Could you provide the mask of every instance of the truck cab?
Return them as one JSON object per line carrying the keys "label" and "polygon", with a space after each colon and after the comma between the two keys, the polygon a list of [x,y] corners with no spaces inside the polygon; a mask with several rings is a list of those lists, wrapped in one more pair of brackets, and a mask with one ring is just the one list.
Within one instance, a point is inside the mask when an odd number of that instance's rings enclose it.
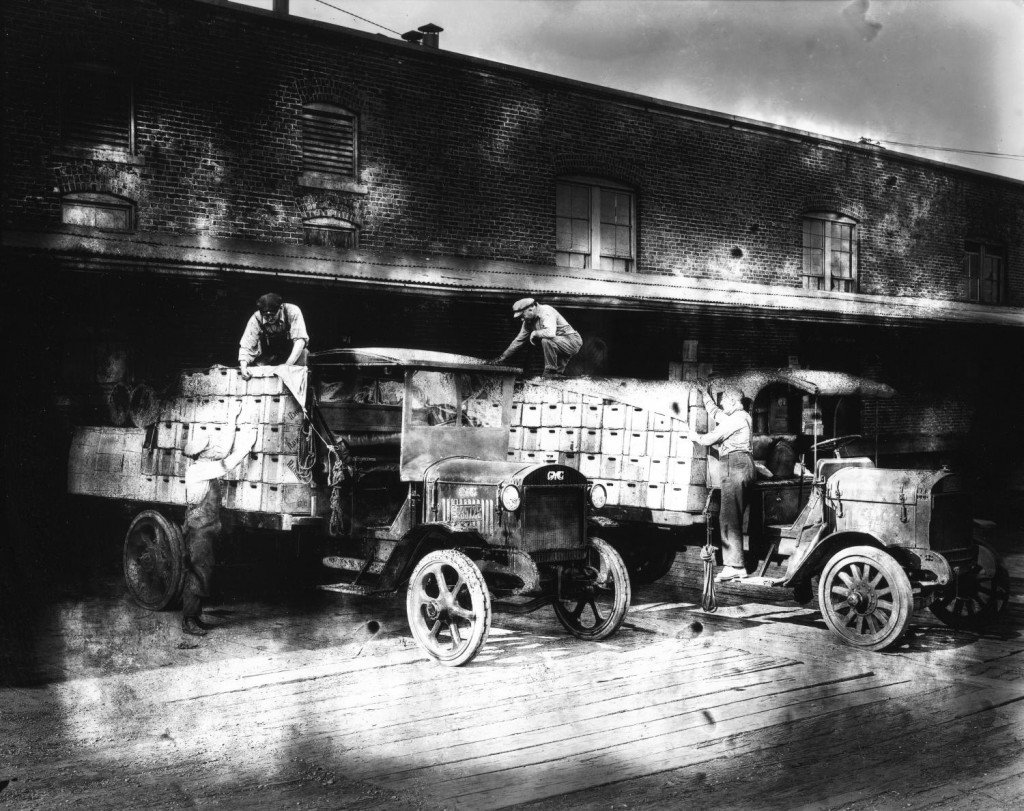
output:
{"label": "truck cab", "polygon": [[408,620],[418,644],[444,665],[470,662],[483,644],[489,626],[492,596],[503,600],[510,610],[529,611],[551,604],[568,632],[585,639],[603,639],[621,626],[630,598],[628,574],[617,552],[599,538],[587,537],[587,508],[602,501],[603,489],[566,464],[507,461],[515,368],[486,365],[466,356],[386,348],[333,350],[310,358],[314,381],[311,427],[321,436],[327,459],[328,541],[335,549],[323,560],[340,578],[320,588],[343,593],[390,594],[406,587]]}

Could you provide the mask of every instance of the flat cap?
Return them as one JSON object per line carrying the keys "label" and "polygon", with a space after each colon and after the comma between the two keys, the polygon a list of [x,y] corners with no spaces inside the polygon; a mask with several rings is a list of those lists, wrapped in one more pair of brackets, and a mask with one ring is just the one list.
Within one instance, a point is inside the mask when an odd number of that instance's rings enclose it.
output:
{"label": "flat cap", "polygon": [[527,297],[516,301],[512,306],[514,317],[517,318],[522,317],[522,314],[527,308],[536,304],[536,302],[534,298]]}
{"label": "flat cap", "polygon": [[274,313],[282,307],[282,300],[281,296],[275,293],[267,293],[260,297],[257,302],[257,306],[260,312],[265,313]]}

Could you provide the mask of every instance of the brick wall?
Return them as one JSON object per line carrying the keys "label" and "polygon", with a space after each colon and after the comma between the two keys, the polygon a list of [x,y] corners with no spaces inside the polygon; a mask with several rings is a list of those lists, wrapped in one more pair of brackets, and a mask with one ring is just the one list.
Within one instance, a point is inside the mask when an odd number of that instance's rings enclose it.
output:
{"label": "brick wall", "polygon": [[[1024,305],[1024,189],[1018,184],[891,157],[883,151],[822,143],[790,133],[713,121],[573,84],[508,70],[440,51],[187,0],[53,0],[44,4],[12,0],[3,11],[9,30],[4,56],[8,90],[4,132],[9,149],[4,188],[4,225],[22,228],[59,220],[60,193],[105,190],[138,203],[138,230],[299,243],[303,217],[339,214],[361,225],[361,247],[553,263],[555,178],[566,173],[602,174],[637,189],[641,272],[801,286],[801,215],[824,207],[859,220],[861,293],[958,299],[964,296],[961,256],[965,237],[982,237],[1009,247],[1010,301]],[[127,161],[105,160],[60,148],[55,110],[61,60],[77,58],[119,63],[134,76],[137,156]],[[333,100],[359,114],[359,179],[365,194],[300,186],[300,113],[303,102]]]}

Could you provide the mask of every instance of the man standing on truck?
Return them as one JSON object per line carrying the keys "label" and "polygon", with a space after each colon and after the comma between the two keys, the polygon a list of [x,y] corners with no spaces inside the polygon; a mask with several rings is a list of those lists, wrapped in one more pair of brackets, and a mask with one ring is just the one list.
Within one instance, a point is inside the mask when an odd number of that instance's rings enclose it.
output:
{"label": "man standing on truck", "polygon": [[722,394],[721,408],[715,402],[709,389],[703,393],[704,404],[710,418],[716,424],[715,428],[702,435],[693,435],[693,441],[704,446],[719,445],[719,458],[722,467],[721,486],[721,504],[719,517],[722,546],[723,568],[714,579],[721,581],[736,579],[746,576],[743,548],[743,517],[747,506],[749,486],[756,476],[752,453],[751,417],[742,407],[742,391],[728,387]]}
{"label": "man standing on truck", "polygon": [[181,628],[184,633],[197,636],[204,636],[208,627],[201,619],[202,599],[210,595],[215,561],[214,546],[222,530],[220,515],[222,503],[222,478],[233,469],[248,455],[255,443],[256,433],[252,427],[236,433],[235,424],[243,401],[239,398],[233,401],[228,424],[221,433],[221,439],[211,446],[208,431],[192,436],[182,453],[195,460],[186,471],[186,517],[184,527],[186,577],[182,594],[182,609]]}
{"label": "man standing on truck", "polygon": [[522,320],[520,331],[503,353],[490,362],[500,365],[528,341],[535,344],[540,339],[545,367],[543,373],[544,377],[564,377],[567,363],[579,352],[582,345],[582,339],[580,335],[554,307],[538,303],[533,297],[517,300],[513,306],[513,316]]}
{"label": "man standing on truck", "polygon": [[242,378],[249,379],[251,375],[247,368],[251,365],[306,365],[308,356],[307,346],[309,341],[302,312],[297,305],[284,303],[281,296],[275,293],[268,293],[258,298],[257,309],[250,318],[241,337],[238,358]]}

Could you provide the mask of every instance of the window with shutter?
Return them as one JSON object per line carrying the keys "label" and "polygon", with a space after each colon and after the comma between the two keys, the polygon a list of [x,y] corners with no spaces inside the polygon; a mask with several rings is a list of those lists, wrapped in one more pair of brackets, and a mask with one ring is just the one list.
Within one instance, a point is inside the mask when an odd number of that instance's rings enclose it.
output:
{"label": "window with shutter", "polygon": [[134,148],[133,100],[131,82],[119,72],[111,67],[87,63],[72,63],[65,68],[61,89],[60,119],[62,140],[78,146],[123,150],[130,153]]}
{"label": "window with shutter", "polygon": [[1001,303],[1003,299],[1004,252],[1002,248],[990,245],[969,242],[965,244],[964,269],[967,285],[967,298],[971,301],[981,303]]}
{"label": "window with shutter", "polygon": [[321,103],[312,103],[304,106],[302,116],[302,139],[303,171],[321,173],[354,179],[357,171],[357,117],[340,107]]}
{"label": "window with shutter", "polygon": [[613,182],[581,177],[559,179],[556,185],[556,264],[561,267],[629,272],[635,268],[635,199],[632,191]]}
{"label": "window with shutter", "polygon": [[815,213],[805,215],[803,222],[803,286],[808,289],[836,292],[857,292],[858,252],[856,222],[850,218],[828,213]]}

